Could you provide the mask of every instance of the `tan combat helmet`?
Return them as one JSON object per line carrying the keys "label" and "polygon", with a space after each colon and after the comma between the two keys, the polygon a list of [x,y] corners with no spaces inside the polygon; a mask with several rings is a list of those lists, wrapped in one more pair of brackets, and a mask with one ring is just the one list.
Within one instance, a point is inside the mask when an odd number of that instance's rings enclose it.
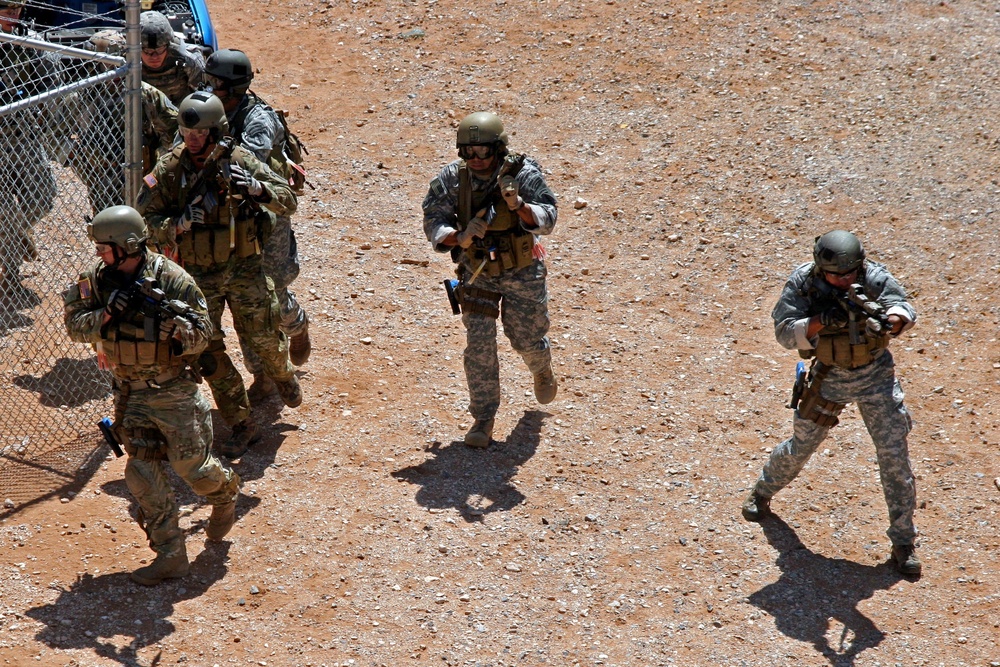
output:
{"label": "tan combat helmet", "polygon": [[458,128],[456,146],[460,148],[465,145],[486,145],[497,144],[506,148],[508,139],[501,120],[496,114],[489,112],[476,112],[466,116],[460,123]]}
{"label": "tan combat helmet", "polygon": [[145,250],[145,243],[147,238],[145,221],[141,214],[135,209],[126,205],[117,205],[103,209],[98,213],[87,227],[87,235],[94,243],[113,244],[130,256],[139,254]]}

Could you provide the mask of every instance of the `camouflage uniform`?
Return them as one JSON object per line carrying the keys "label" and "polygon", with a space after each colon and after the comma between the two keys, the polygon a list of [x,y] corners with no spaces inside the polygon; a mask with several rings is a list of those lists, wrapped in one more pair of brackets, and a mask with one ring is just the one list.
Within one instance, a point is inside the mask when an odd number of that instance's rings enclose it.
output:
{"label": "camouflage uniform", "polygon": [[[551,353],[547,334],[550,324],[547,307],[546,266],[542,260],[536,258],[521,268],[504,268],[504,261],[488,261],[473,283],[474,292],[466,288],[462,319],[467,332],[464,366],[470,393],[469,413],[478,421],[494,418],[500,403],[500,388],[496,315],[485,311],[498,308],[505,335],[534,375],[550,367]],[[458,227],[460,168],[464,167],[462,159],[445,166],[431,184],[423,203],[425,235],[437,252],[450,252],[459,263],[458,276],[466,283],[482,263],[484,254],[476,245],[464,250],[456,246],[443,245],[444,239]],[[528,158],[517,175],[520,197],[532,207],[538,227],[529,231],[529,235],[547,235],[553,231],[557,217],[556,198],[546,184],[538,163]],[[496,193],[492,201],[482,203],[489,208],[486,219],[498,219],[511,214],[500,194]],[[493,185],[494,179],[482,180],[469,170],[473,196],[484,193]],[[492,232],[492,222],[482,247],[489,248],[499,236]],[[517,225],[517,233],[524,234],[526,230]],[[475,302],[485,308],[475,308]]]}
{"label": "camouflage uniform", "polygon": [[167,56],[161,68],[154,70],[144,64],[142,68],[142,80],[163,92],[174,105],[179,105],[186,96],[200,88],[204,82],[204,57],[199,47],[174,40],[169,44]]}
{"label": "camouflage uniform", "polygon": [[[124,203],[124,144],[119,138],[124,127],[122,90],[117,95],[104,85],[81,92],[69,105],[82,127],[68,163],[88,189],[88,196],[95,213],[108,207]],[[142,120],[143,173],[148,173],[161,155],[171,151],[178,128],[177,109],[163,92],[143,81],[141,89],[143,115]],[[118,81],[111,85],[122,86]]]}
{"label": "camouflage uniform", "polygon": [[[0,286],[12,287],[20,284],[20,266],[25,261],[33,261],[38,256],[32,233],[33,227],[51,211],[56,194],[56,186],[46,148],[38,141],[42,134],[38,127],[38,111],[33,107],[3,114],[0,118],[0,142],[8,164],[0,174]],[[53,88],[60,83],[61,70],[58,55],[7,43],[0,43],[0,107],[14,103]]]}
{"label": "camouflage uniform", "polygon": [[125,472],[126,483],[142,509],[140,519],[153,550],[169,558],[185,552],[183,533],[178,524],[178,508],[162,461],[168,461],[174,472],[211,505],[231,504],[239,494],[240,477],[209,452],[213,436],[210,406],[200,391],[189,366],[208,343],[213,330],[204,296],[194,281],[181,267],[160,255],[149,253],[131,281],[154,277],[167,298],[183,301],[197,313],[199,326],[183,333],[177,350],[170,342],[144,342],[144,315],[140,312],[127,313],[119,323],[102,332],[104,310],[113,290],[127,284],[125,277],[100,263],[80,276],[64,295],[66,326],[73,341],[92,344],[108,359],[115,381],[116,427],[131,440]]}
{"label": "camouflage uniform", "polygon": [[202,367],[223,418],[231,427],[249,417],[250,407],[242,377],[225,351],[221,320],[225,305],[229,304],[238,338],[249,345],[260,358],[266,374],[277,381],[288,381],[295,377],[288,357],[287,340],[278,328],[279,311],[272,281],[263,273],[260,240],[273,224],[273,214],[289,214],[295,211],[296,200],[287,183],[243,148],[236,146],[229,160],[240,165],[263,185],[266,198],[257,214],[248,200],[230,196],[229,186],[217,169],[206,175],[207,193],[199,206],[206,210],[205,224],[178,236],[176,222],[185,210],[190,188],[200,172],[181,143],[160,159],[153,171],[144,178],[136,207],[145,217],[153,236],[162,248],[176,253],[208,298],[209,313],[215,330]]}
{"label": "camouflage uniform", "polygon": [[[263,265],[265,274],[273,280],[280,308],[281,320],[280,327],[289,339],[303,331],[308,323],[307,315],[288,288],[300,273],[296,242],[289,215],[277,215],[274,228],[263,246]],[[248,92],[235,110],[227,115],[234,140],[272,168],[276,173],[284,175],[282,171],[284,160],[280,153],[285,140],[284,126],[274,110],[252,92]],[[262,366],[259,359],[249,347],[241,342],[246,368],[256,376],[262,374]]]}
{"label": "camouflage uniform", "polygon": [[[916,501],[915,482],[909,461],[907,436],[911,428],[911,418],[903,403],[904,394],[896,377],[893,358],[886,346],[889,339],[877,343],[865,334],[871,344],[873,361],[853,368],[833,364],[821,385],[821,398],[840,404],[855,402],[874,443],[890,522],[887,534],[894,545],[912,545],[918,533],[912,520]],[[808,319],[831,307],[829,288],[822,279],[814,275],[814,264],[810,262],[799,267],[792,273],[772,313],[777,341],[785,348],[808,351],[814,355],[824,336],[847,335],[844,331],[824,331],[811,341],[805,335]],[[796,409],[793,424],[793,435],[774,449],[755,486],[755,491],[764,498],[770,498],[793,480],[819,445],[825,440],[830,428],[803,418]],[[887,315],[896,314],[908,321],[904,328],[909,328],[916,321],[916,313],[909,303],[904,290],[885,267],[867,260],[858,276],[866,296],[884,306]],[[863,320],[859,328],[864,331]]]}

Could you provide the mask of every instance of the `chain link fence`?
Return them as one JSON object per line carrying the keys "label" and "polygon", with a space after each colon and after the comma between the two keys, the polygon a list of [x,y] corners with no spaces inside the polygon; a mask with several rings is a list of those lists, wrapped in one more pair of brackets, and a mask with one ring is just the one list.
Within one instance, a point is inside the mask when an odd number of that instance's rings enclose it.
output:
{"label": "chain link fence", "polygon": [[127,157],[126,123],[128,66],[123,58],[86,50],[86,36],[61,30],[33,30],[21,24],[11,32],[0,32],[0,456],[0,460],[50,459],[52,452],[73,443],[98,443],[97,419],[111,412],[110,375],[98,369],[92,348],[70,341],[63,324],[62,293],[84,268],[97,260],[86,236],[86,218],[104,207],[125,202]]}

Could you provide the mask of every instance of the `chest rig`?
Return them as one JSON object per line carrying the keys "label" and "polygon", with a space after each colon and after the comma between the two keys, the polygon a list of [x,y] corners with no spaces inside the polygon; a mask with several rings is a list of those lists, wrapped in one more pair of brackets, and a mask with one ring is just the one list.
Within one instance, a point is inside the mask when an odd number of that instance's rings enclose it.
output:
{"label": "chest rig", "polygon": [[[868,318],[863,312],[844,303],[843,299],[837,296],[832,288],[811,275],[804,288],[805,294],[810,302],[809,316],[813,316],[838,305],[848,311],[852,324],[834,329],[826,328],[820,332],[815,349],[811,350],[800,350],[800,356],[807,358],[813,357],[823,365],[852,369],[867,365],[881,356],[889,344],[889,335],[868,335],[866,326]],[[858,277],[860,284],[864,286],[864,271],[862,268]]]}
{"label": "chest rig", "polygon": [[[483,270],[487,275],[496,276],[507,270],[518,270],[533,264],[534,234],[521,228],[517,212],[510,211],[497,186],[493,185],[484,191],[475,192],[472,187],[470,172],[464,160],[458,166],[459,179],[457,216],[460,229],[465,229],[475,213],[485,209],[488,215],[493,212],[484,238],[476,242],[464,252],[473,267],[478,267],[485,261]],[[508,156],[502,164],[496,178],[506,175],[515,176],[523,164],[523,156]]]}
{"label": "chest rig", "polygon": [[[186,367],[187,362],[174,354],[170,341],[159,341],[159,322],[155,313],[139,307],[128,310],[119,321],[102,333],[101,350],[114,369],[116,378],[126,381],[147,380],[154,369],[158,378],[176,377]],[[104,278],[104,269],[97,272],[97,286],[103,302],[107,303],[114,289],[129,289],[130,286],[117,285]],[[143,269],[142,276],[151,276],[158,281],[163,270],[163,257],[155,256],[151,265]]]}
{"label": "chest rig", "polygon": [[247,199],[232,192],[224,175],[230,160],[247,169],[242,159],[237,156],[220,155],[214,162],[210,156],[202,172],[192,175],[182,166],[181,155],[185,149],[182,145],[175,147],[165,165],[170,188],[178,193],[178,200],[184,209],[189,205],[198,206],[205,210],[204,222],[193,226],[191,230],[177,236],[179,258],[184,264],[206,268],[225,263],[233,256],[244,258],[261,254],[257,220],[258,213]]}

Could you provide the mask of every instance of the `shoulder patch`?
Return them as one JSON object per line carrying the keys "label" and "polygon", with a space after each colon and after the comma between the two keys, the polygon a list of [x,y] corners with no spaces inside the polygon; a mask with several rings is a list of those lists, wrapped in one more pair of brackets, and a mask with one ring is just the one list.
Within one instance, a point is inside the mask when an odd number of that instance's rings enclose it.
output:
{"label": "shoulder patch", "polygon": [[433,194],[437,197],[441,197],[445,195],[446,189],[443,183],[439,177],[435,177],[430,184],[430,189]]}
{"label": "shoulder patch", "polygon": [[155,188],[158,182],[153,173],[151,172],[145,176],[144,175],[143,181],[150,189]]}
{"label": "shoulder patch", "polygon": [[77,286],[81,298],[88,299],[92,297],[93,291],[89,277],[84,277],[77,282]]}

